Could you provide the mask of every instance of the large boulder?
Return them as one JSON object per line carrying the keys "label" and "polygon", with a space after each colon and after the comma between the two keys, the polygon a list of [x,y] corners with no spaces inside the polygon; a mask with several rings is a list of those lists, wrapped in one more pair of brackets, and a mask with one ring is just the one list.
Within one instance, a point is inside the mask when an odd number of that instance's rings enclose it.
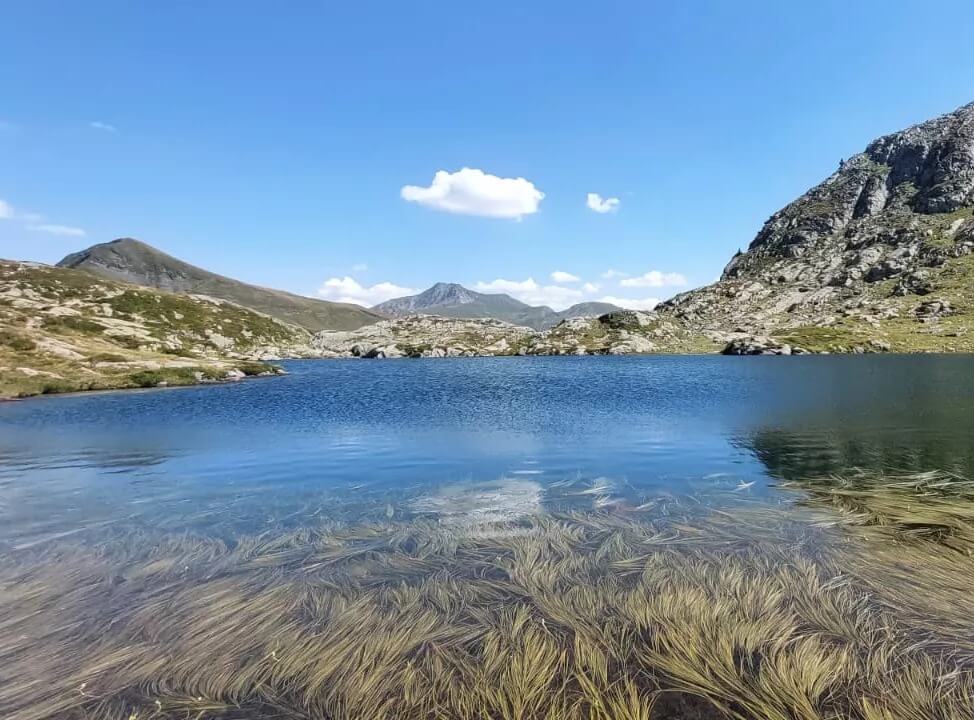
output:
{"label": "large boulder", "polygon": [[621,341],[610,346],[607,352],[612,355],[633,354],[649,354],[657,351],[657,345],[646,338],[638,335],[631,335]]}
{"label": "large boulder", "polygon": [[919,319],[931,320],[953,314],[954,310],[952,305],[949,300],[941,298],[924,302],[919,305],[915,310],[915,314]]}
{"label": "large boulder", "polygon": [[723,349],[722,354],[727,355],[793,355],[793,348],[787,344],[779,343],[771,338],[764,336],[745,336],[733,339]]}
{"label": "large boulder", "polygon": [[394,344],[374,347],[366,351],[362,356],[367,359],[375,359],[398,358],[404,357],[405,353]]}

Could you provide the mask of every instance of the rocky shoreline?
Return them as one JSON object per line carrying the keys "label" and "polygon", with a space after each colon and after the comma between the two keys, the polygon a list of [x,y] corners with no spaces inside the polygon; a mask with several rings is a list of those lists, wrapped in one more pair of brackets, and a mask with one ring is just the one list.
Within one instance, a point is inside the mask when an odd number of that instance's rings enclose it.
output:
{"label": "rocky shoreline", "polygon": [[602,355],[719,352],[719,342],[711,337],[689,333],[654,312],[619,311],[596,317],[569,318],[548,330],[540,331],[499,321],[449,318],[430,315],[416,315],[384,321],[352,331],[316,333],[310,344],[320,357],[400,358],[574,355]]}

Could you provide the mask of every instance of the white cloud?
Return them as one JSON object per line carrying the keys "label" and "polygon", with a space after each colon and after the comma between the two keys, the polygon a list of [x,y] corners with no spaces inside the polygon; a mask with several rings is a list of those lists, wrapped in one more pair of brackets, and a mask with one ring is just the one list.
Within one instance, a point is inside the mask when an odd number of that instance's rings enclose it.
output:
{"label": "white cloud", "polygon": [[604,198],[599,193],[588,193],[586,197],[586,204],[588,208],[597,213],[604,214],[612,212],[618,209],[620,202],[619,198],[614,197]]}
{"label": "white cloud", "polygon": [[36,225],[28,225],[27,229],[31,231],[45,233],[53,235],[71,237],[83,237],[87,235],[86,231],[81,228],[56,224],[40,224]]}
{"label": "white cloud", "polygon": [[619,284],[624,287],[650,287],[657,288],[664,287],[683,286],[687,284],[687,278],[680,273],[670,272],[661,272],[656,270],[652,270],[644,274],[636,277],[622,279]]}
{"label": "white cloud", "polygon": [[475,289],[481,292],[492,293],[505,293],[531,305],[547,305],[557,310],[563,309],[573,304],[583,298],[583,292],[577,289],[551,285],[541,285],[530,277],[523,281],[508,280],[499,278],[489,282],[480,281],[475,284]]}
{"label": "white cloud", "polygon": [[365,263],[358,263],[352,266],[352,271],[357,273],[366,272],[368,269],[368,265]]}
{"label": "white cloud", "polygon": [[404,200],[417,203],[433,209],[451,213],[500,218],[518,219],[537,212],[545,194],[536,188],[533,183],[523,178],[503,178],[488,174],[478,169],[465,168],[453,173],[442,170],[436,172],[430,187],[407,185],[399,191]]}
{"label": "white cloud", "polygon": [[14,217],[14,210],[12,206],[8,203],[1,199],[0,200],[0,219],[10,219]]}
{"label": "white cloud", "polygon": [[557,283],[570,283],[579,282],[581,278],[570,273],[556,270],[551,273],[550,276],[553,281]]}
{"label": "white cloud", "polygon": [[602,288],[598,283],[587,282],[582,285],[582,291],[588,294],[592,294],[597,292]]}
{"label": "white cloud", "polygon": [[111,124],[101,121],[92,121],[89,123],[89,127],[96,130],[103,131],[111,133],[115,133],[119,130],[117,127]]}
{"label": "white cloud", "polygon": [[318,295],[326,299],[334,301],[361,305],[369,307],[390,299],[414,294],[418,291],[411,288],[399,286],[389,282],[378,283],[371,286],[364,286],[348,275],[340,278],[336,277],[326,280],[318,291]]}
{"label": "white cloud", "polygon": [[614,269],[609,269],[602,273],[601,277],[608,280],[619,278],[628,277],[628,274]]}
{"label": "white cloud", "polygon": [[652,310],[661,300],[657,298],[644,298],[640,299],[632,298],[624,298],[612,296],[605,296],[600,298],[601,302],[613,304],[626,309],[639,310]]}

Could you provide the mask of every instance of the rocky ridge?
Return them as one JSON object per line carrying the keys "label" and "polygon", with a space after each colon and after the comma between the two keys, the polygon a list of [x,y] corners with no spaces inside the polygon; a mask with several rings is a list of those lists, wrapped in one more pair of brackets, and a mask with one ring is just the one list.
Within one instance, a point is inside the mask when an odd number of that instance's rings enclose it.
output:
{"label": "rocky ridge", "polygon": [[974,351],[974,340],[969,333],[974,317],[974,125],[974,103],[946,115],[873,141],[863,152],[843,162],[833,175],[772,216],[745,252],[733,257],[717,283],[676,296],[657,310],[691,332],[708,333],[728,342],[744,337],[768,339],[767,348],[788,344],[818,351]]}

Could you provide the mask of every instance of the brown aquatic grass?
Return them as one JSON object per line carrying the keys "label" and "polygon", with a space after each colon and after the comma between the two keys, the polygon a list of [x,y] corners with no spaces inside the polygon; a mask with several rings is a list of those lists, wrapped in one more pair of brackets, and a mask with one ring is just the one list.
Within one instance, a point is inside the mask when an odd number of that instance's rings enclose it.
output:
{"label": "brown aquatic grass", "polygon": [[[515,719],[640,720],[672,718],[924,720],[974,717],[974,604],[970,601],[974,540],[965,492],[952,496],[943,476],[914,477],[912,490],[902,480],[808,483],[800,498],[807,511],[761,505],[662,517],[631,513],[548,516],[476,531],[419,520],[238,536],[229,541],[132,529],[10,553],[0,564],[0,709],[16,720],[139,718]],[[917,518],[937,532],[917,532]]]}

